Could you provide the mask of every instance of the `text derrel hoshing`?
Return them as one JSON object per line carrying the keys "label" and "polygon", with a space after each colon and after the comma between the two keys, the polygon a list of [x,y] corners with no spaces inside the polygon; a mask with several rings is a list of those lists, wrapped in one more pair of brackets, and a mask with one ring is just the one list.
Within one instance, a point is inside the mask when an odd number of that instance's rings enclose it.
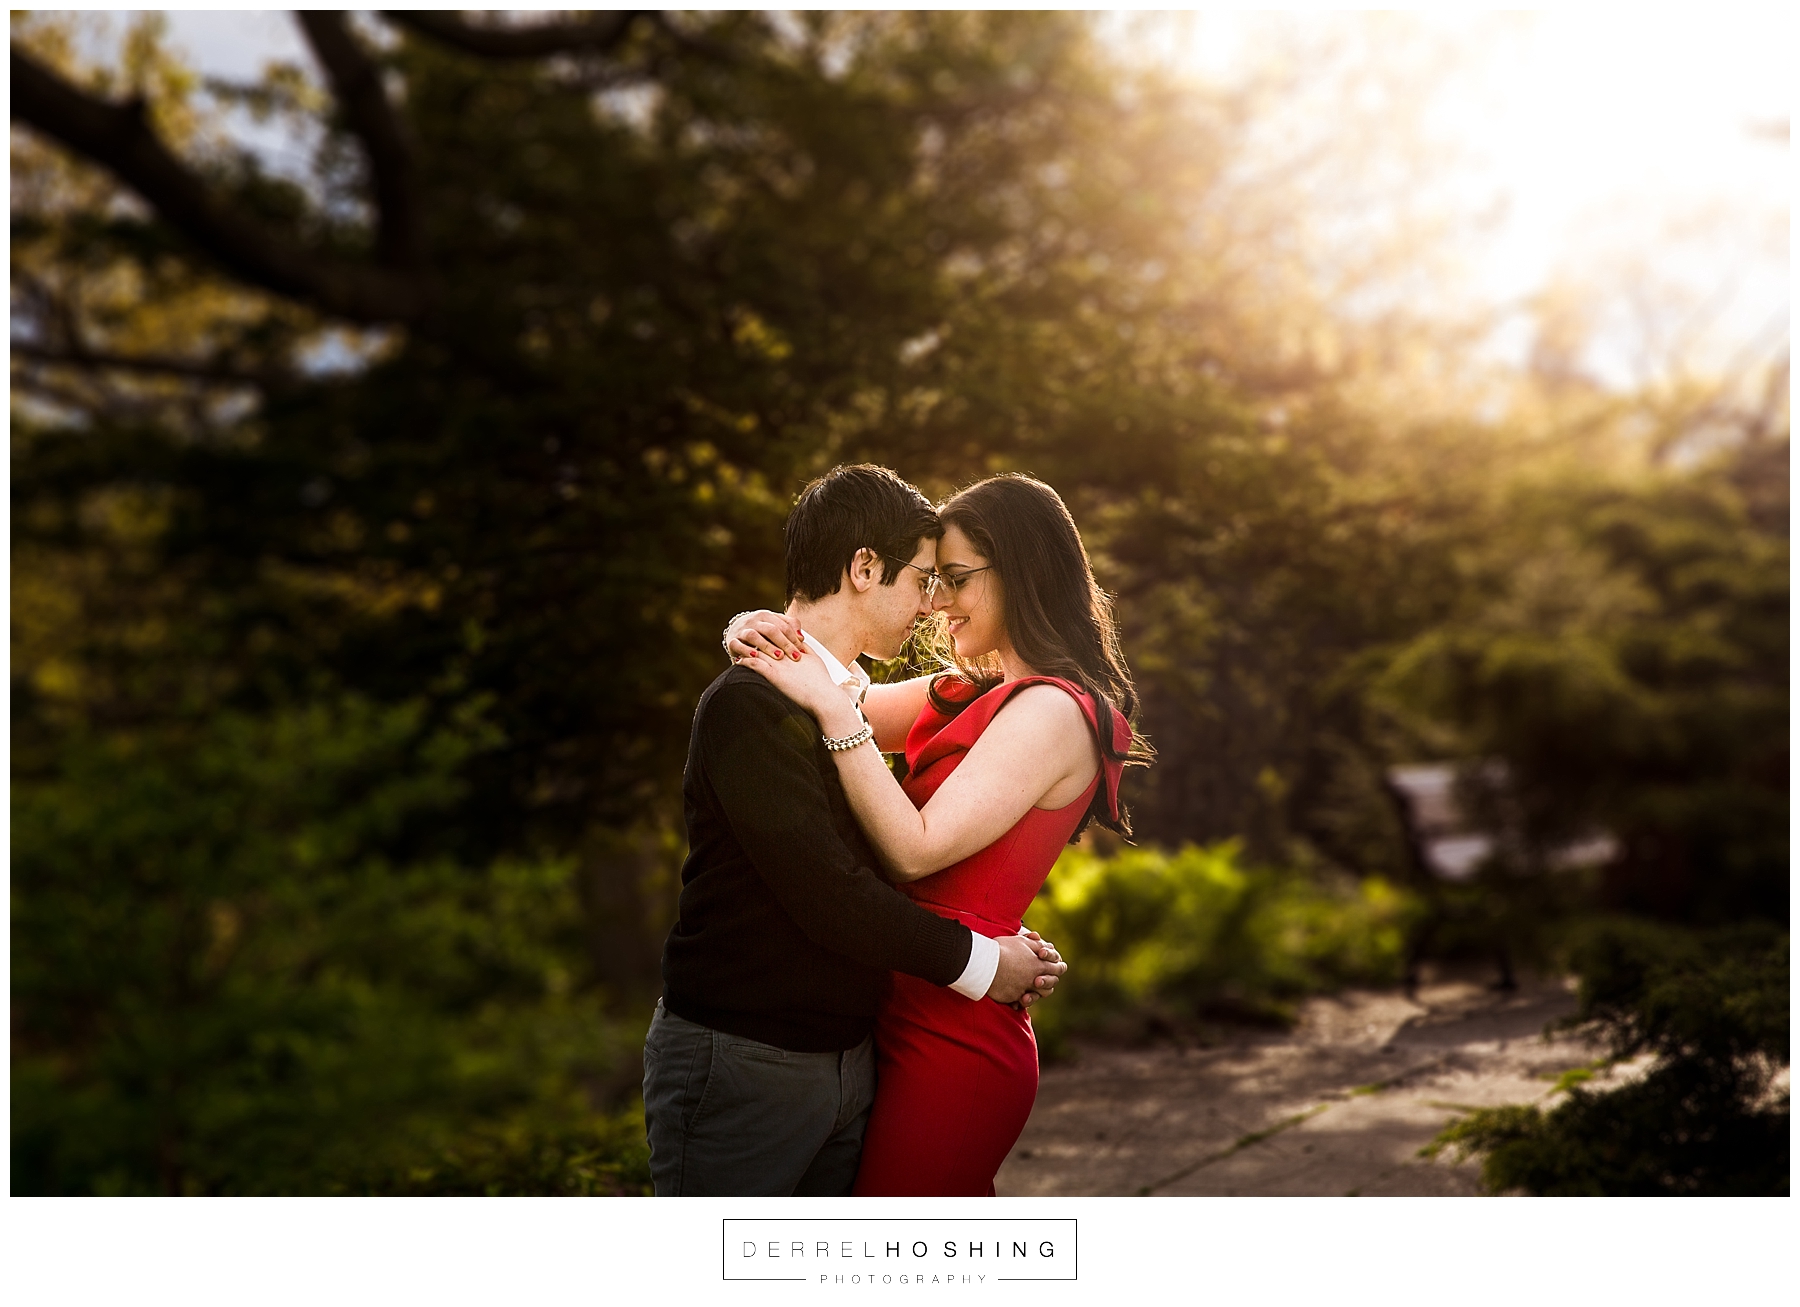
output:
{"label": "text derrel hoshing", "polygon": [[1077,1279],[1077,1220],[1069,1218],[726,1218],[723,1222],[723,1279],[830,1283],[856,1276],[861,1283],[965,1283]]}

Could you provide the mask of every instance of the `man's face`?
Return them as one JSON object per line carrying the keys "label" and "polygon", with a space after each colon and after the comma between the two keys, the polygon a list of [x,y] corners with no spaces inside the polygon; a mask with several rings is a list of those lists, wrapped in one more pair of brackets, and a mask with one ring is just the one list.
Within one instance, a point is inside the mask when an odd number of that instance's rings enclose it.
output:
{"label": "man's face", "polygon": [[918,617],[931,614],[932,606],[926,595],[926,582],[936,565],[937,541],[927,538],[921,544],[907,567],[890,561],[886,566],[900,570],[892,585],[876,585],[871,592],[873,620],[869,624],[869,647],[865,650],[870,656],[884,659],[898,656]]}

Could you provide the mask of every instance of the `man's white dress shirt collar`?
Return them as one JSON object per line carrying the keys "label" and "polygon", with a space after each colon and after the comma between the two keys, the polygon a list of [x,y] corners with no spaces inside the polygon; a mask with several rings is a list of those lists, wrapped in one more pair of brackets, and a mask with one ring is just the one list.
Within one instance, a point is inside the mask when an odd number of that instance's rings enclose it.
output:
{"label": "man's white dress shirt collar", "polygon": [[834,683],[844,690],[858,707],[872,682],[867,672],[853,659],[848,669],[818,640],[811,633],[803,633],[803,642],[808,649],[821,658]]}

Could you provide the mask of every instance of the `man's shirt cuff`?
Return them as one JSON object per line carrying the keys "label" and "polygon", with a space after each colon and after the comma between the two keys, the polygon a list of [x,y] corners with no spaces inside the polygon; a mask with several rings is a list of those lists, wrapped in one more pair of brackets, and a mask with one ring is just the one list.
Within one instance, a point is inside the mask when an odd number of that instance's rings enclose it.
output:
{"label": "man's shirt cuff", "polygon": [[995,940],[976,932],[971,932],[971,948],[968,962],[960,977],[950,985],[951,989],[972,1000],[985,998],[997,972],[1000,958],[999,945]]}

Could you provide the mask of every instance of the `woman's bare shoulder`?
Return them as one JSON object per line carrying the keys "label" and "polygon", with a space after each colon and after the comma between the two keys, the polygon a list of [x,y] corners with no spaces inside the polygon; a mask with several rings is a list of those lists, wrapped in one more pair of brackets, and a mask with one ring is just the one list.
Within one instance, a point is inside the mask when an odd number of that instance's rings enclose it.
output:
{"label": "woman's bare shoulder", "polygon": [[1089,783],[1098,764],[1095,739],[1081,704],[1067,691],[1053,684],[1028,685],[1012,694],[993,719],[972,752],[981,754],[989,747],[997,759],[1006,759],[1019,775],[1031,775],[1050,783],[1037,800],[1039,806],[1056,808],[1078,796],[1079,788]]}
{"label": "woman's bare shoulder", "polygon": [[996,726],[1010,718],[1017,727],[1031,726],[1060,735],[1066,733],[1088,733],[1086,716],[1080,703],[1064,689],[1049,683],[1027,686],[1011,695],[996,713],[993,721]]}

